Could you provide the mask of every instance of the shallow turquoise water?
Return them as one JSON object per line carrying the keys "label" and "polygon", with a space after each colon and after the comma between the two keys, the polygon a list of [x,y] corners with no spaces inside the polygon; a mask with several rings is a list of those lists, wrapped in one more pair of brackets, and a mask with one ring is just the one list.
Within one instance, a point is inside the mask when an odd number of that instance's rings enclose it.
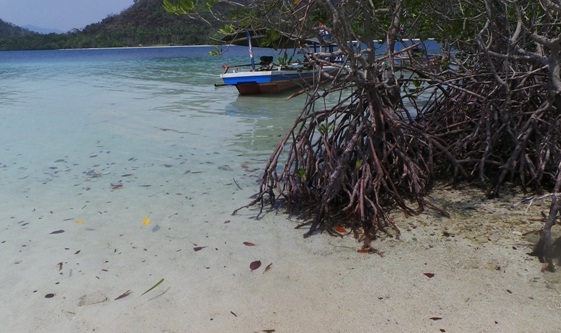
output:
{"label": "shallow turquoise water", "polygon": [[215,87],[222,64],[239,64],[247,61],[244,48],[231,48],[223,57],[208,56],[209,47],[174,47],[165,48],[7,52],[0,53],[0,143],[0,203],[3,217],[18,216],[17,209],[29,204],[52,206],[55,197],[72,203],[67,209],[85,205],[88,200],[99,200],[112,189],[111,184],[126,184],[131,196],[149,192],[160,184],[158,191],[175,193],[184,192],[187,185],[184,175],[194,172],[198,174],[196,181],[188,180],[189,193],[205,193],[215,180],[231,181],[234,177],[241,187],[256,187],[257,170],[250,175],[246,171],[262,168],[270,153],[298,113],[302,100],[287,101],[284,96],[266,97],[240,97],[233,87]]}

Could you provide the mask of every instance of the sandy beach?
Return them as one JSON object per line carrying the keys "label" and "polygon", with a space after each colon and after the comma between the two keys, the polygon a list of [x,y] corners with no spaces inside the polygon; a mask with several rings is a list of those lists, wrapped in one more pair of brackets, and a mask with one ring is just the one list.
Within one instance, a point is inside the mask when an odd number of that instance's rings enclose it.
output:
{"label": "sandy beach", "polygon": [[0,133],[0,272],[0,331],[12,333],[150,333],[154,332],[235,333],[272,332],[280,333],[449,332],[561,332],[561,273],[542,272],[537,258],[529,256],[541,225],[540,211],[547,211],[548,201],[510,208],[524,196],[505,186],[501,200],[486,201],[481,190],[440,186],[430,195],[433,203],[451,213],[448,219],[433,211],[406,218],[397,211],[394,216],[402,237],[382,237],[371,244],[384,255],[357,253],[361,245],[352,236],[336,237],[323,234],[304,239],[305,229],[294,229],[301,221],[273,211],[256,220],[256,209],[244,209],[232,217],[231,212],[251,201],[269,155],[297,114],[299,102],[278,99],[238,98],[237,91],[213,88],[223,59],[207,59],[208,49],[180,58],[176,48],[167,58],[161,55],[131,54],[133,50],[97,51],[62,53],[26,52],[26,62],[14,56],[0,64],[4,71],[0,86],[0,122],[6,125]]}
{"label": "sandy beach", "polygon": [[[253,186],[241,187],[225,178],[215,183],[223,183],[202,193],[157,193],[167,199],[151,207],[154,198],[128,195],[135,182],[90,198],[86,207],[77,207],[78,202],[59,202],[55,196],[37,203],[3,202],[3,212],[10,211],[9,222],[1,232],[2,270],[1,290],[5,300],[0,309],[4,332],[558,332],[561,327],[561,274],[541,272],[538,260],[526,254],[531,251],[531,240],[524,234],[539,227],[539,221],[527,222],[546,206],[537,204],[525,212],[525,208],[510,209],[516,198],[507,196],[498,201],[485,202],[477,191],[444,189],[433,193],[433,200],[451,212],[449,220],[432,212],[404,219],[396,215],[402,234],[400,238],[379,239],[374,244],[384,255],[356,253],[360,245],[351,237],[332,237],[325,234],[303,239],[303,230],[295,230],[296,221],[271,211],[260,220],[254,220],[255,210],[243,210],[234,217],[229,213],[248,202]],[[142,293],[163,279],[162,283],[146,293]],[[190,205],[180,204],[186,198]]]}

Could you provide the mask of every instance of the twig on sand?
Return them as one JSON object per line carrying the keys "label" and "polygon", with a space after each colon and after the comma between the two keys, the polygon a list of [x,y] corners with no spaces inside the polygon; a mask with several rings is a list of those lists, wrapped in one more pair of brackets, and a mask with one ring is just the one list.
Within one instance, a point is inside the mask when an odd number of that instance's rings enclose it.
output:
{"label": "twig on sand", "polygon": [[527,213],[529,209],[534,202],[535,201],[544,199],[552,197],[561,197],[561,193],[548,193],[550,194],[546,194],[539,196],[533,196],[527,197],[516,203],[511,206],[511,208],[515,208],[521,204],[528,204],[525,213]]}

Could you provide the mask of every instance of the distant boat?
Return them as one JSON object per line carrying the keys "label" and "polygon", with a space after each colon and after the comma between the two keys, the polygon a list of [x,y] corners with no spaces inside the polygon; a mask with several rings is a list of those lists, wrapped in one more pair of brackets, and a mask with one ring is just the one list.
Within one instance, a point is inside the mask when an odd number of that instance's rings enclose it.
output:
{"label": "distant boat", "polygon": [[[295,63],[285,66],[281,66],[273,65],[269,63],[259,69],[248,71],[234,71],[230,73],[226,72],[220,75],[224,85],[236,87],[240,95],[269,94],[276,94],[290,89],[299,88],[303,88],[311,84],[314,80],[321,80],[321,71],[331,75],[338,70],[338,67],[330,66],[317,67],[303,63]],[[262,63],[264,63],[263,59],[268,60],[269,57],[261,57]],[[230,68],[225,66],[226,71]]]}

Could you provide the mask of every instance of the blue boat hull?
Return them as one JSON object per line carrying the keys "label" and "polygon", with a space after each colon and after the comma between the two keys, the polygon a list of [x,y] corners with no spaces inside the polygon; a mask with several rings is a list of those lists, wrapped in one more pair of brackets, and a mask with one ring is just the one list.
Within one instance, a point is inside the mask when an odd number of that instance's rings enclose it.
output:
{"label": "blue boat hull", "polygon": [[220,75],[225,85],[231,85],[236,87],[241,95],[264,94],[272,94],[277,93],[298,87],[302,88],[310,83],[318,72],[313,69],[308,70],[304,69],[295,68],[293,69],[286,69],[246,72],[225,73]]}

